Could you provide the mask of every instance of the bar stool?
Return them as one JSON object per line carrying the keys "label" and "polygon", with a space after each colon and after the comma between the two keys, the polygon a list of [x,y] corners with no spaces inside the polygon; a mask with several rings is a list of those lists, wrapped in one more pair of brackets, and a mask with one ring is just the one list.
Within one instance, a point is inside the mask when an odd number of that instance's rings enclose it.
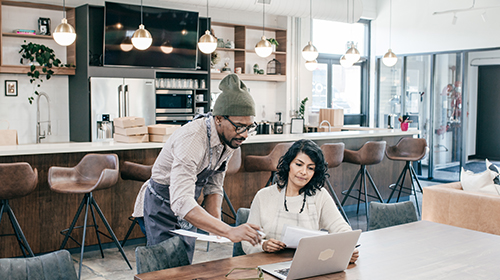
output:
{"label": "bar stool", "polygon": [[[401,138],[396,145],[388,147],[386,151],[386,155],[390,160],[399,161],[406,161],[405,165],[396,183],[388,187],[393,189],[388,199],[388,203],[390,201],[395,191],[399,189],[397,200],[398,203],[403,189],[408,190],[410,195],[413,193],[415,200],[417,211],[420,216],[420,211],[417,198],[416,189],[413,181],[416,181],[418,187],[418,191],[422,192],[422,188],[412,164],[412,162],[421,160],[425,155],[427,150],[427,144],[425,139],[421,138]],[[411,183],[411,188],[404,187],[407,170],[409,174]]]}
{"label": "bar stool", "polygon": [[279,162],[279,160],[287,151],[292,145],[294,143],[278,143],[268,155],[264,156],[247,155],[245,158],[245,169],[247,172],[270,171],[271,174],[265,186],[266,187],[275,183],[276,179],[277,166]]}
{"label": "bar stool", "polygon": [[[348,197],[353,198],[357,200],[357,213],[359,213],[359,205],[361,201],[365,203],[365,209],[368,223],[369,216],[368,203],[368,197],[377,198],[382,204],[384,202],[371,176],[366,167],[368,165],[372,165],[380,163],[383,159],[386,145],[386,141],[368,141],[357,151],[345,149],[343,162],[346,162],[360,165],[360,168],[355,178],[347,191],[343,191],[344,197],[341,205],[344,205]],[[368,194],[366,179],[368,177],[372,187],[376,194],[376,196]],[[358,196],[352,196],[351,193],[355,184],[361,175],[359,187],[356,191],[358,192]],[[360,197],[363,195],[364,199]]]}
{"label": "bar stool", "polygon": [[[124,161],[120,167],[120,175],[123,180],[132,180],[137,181],[144,182],[150,179],[151,175],[152,165],[145,165],[132,162],[128,161]],[[121,243],[122,248],[124,246],[136,224],[140,223],[139,222],[137,217],[130,216],[128,219],[133,222],[129,228],[125,237]]]}
{"label": "bar stool", "polygon": [[[94,227],[101,252],[102,258],[104,256],[100,239],[98,227],[95,219],[94,210],[95,209],[110,234],[112,239],[130,268],[132,268],[123,250],[114,233],[94,198],[92,192],[95,191],[109,188],[117,183],[119,172],[119,163],[117,154],[87,154],[82,159],[75,167],[50,167],[48,174],[48,181],[52,191],[65,194],[84,194],[84,195],[76,214],[59,249],[64,249],[69,237],[81,246],[81,252],[79,268],[79,278],[81,278],[81,273],[87,226]],[[80,245],[71,235],[74,228],[81,228],[75,226],[83,208],[86,204],[82,242]],[[94,225],[87,225],[89,206],[91,211],[93,221]]]}
{"label": "bar stool", "polygon": [[[344,143],[330,143],[321,145],[321,149],[324,155],[325,160],[328,164],[328,168],[333,168],[337,167],[342,163],[344,156],[344,147],[345,147]],[[344,218],[348,224],[350,224],[349,220],[329,180],[326,177],[326,184],[329,190],[331,195],[335,202],[341,214]]]}
{"label": "bar stool", "polygon": [[17,163],[0,163],[0,223],[4,212],[7,213],[15,234],[5,234],[8,235],[15,235],[23,255],[25,257],[29,256],[34,257],[33,252],[30,247],[16,218],[12,209],[9,204],[9,200],[23,197],[28,195],[33,192],[36,187],[38,180],[38,175],[36,167],[33,170],[29,163],[23,162]]}

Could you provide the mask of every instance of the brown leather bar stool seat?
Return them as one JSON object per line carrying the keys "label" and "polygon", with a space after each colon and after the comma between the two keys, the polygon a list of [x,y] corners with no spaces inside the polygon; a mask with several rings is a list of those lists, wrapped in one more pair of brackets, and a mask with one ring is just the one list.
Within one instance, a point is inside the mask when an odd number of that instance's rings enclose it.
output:
{"label": "brown leather bar stool seat", "polygon": [[[422,188],[412,164],[412,162],[421,160],[425,155],[427,151],[427,144],[425,139],[421,138],[412,138],[408,137],[406,138],[401,138],[396,145],[388,147],[386,151],[386,155],[390,160],[401,161],[405,161],[405,165],[396,183],[390,186],[392,189],[391,193],[388,199],[388,203],[396,191],[398,191],[398,196],[396,201],[398,203],[403,189],[407,191],[406,194],[414,194],[417,210],[417,212],[420,214],[416,192],[417,190],[414,184],[414,180],[418,186],[418,191],[422,192]],[[412,188],[404,187],[407,172],[409,174]]]}
{"label": "brown leather bar stool seat", "polygon": [[[321,145],[321,149],[324,155],[325,160],[328,164],[328,168],[336,168],[342,163],[344,155],[344,150],[345,146],[344,143],[329,143]],[[338,197],[333,188],[327,177],[326,179],[326,184],[329,190],[331,195],[335,202],[341,214],[346,221],[346,222],[350,224],[349,220],[340,202]]]}
{"label": "brown leather bar stool seat", "polygon": [[10,221],[14,231],[14,234],[6,234],[9,235],[15,235],[23,255],[25,258],[26,256],[35,257],[16,218],[12,209],[9,204],[9,200],[24,197],[33,192],[38,182],[38,173],[36,168],[32,169],[29,163],[23,162],[17,163],[0,163],[0,223],[4,212],[8,215]]}
{"label": "brown leather bar stool seat", "polygon": [[265,186],[268,186],[274,184],[276,180],[275,176],[277,171],[277,167],[280,159],[288,150],[292,145],[294,143],[278,143],[269,154],[264,156],[248,155],[245,158],[245,170],[248,172],[271,171],[271,174]]}
{"label": "brown leather bar stool seat", "polygon": [[[368,165],[372,165],[380,163],[383,159],[386,145],[386,141],[368,141],[357,151],[345,149],[343,162],[345,162],[360,165],[360,168],[355,178],[347,191],[343,191],[344,197],[342,203],[343,207],[348,197],[353,198],[357,200],[357,213],[359,213],[359,208],[360,202],[364,202],[365,206],[365,210],[368,223],[369,215],[368,205],[369,201],[368,198],[370,197],[378,199],[382,203],[384,203],[383,199],[366,167]],[[360,182],[359,187],[356,191],[358,192],[357,196],[350,195],[358,178],[360,178]],[[375,192],[376,196],[369,194],[368,193],[366,178],[368,178],[374,192]],[[364,198],[361,197],[363,194]]]}
{"label": "brown leather bar stool seat", "polygon": [[[130,180],[144,182],[150,179],[151,175],[152,165],[146,165],[132,162],[128,161],[124,161],[120,166],[120,175],[123,180]],[[122,240],[121,245],[123,247],[128,239],[134,228],[136,224],[139,224],[139,221],[137,217],[130,216],[128,219],[133,222],[130,226],[124,239]]]}
{"label": "brown leather bar stool seat", "polygon": [[[64,248],[69,238],[78,243],[71,235],[72,231],[76,228],[83,228],[83,235],[81,245],[81,252],[79,268],[79,277],[81,277],[81,272],[87,226],[94,227],[101,252],[102,258],[104,256],[100,239],[100,233],[104,235],[98,228],[95,217],[94,211],[95,209],[108,231],[112,239],[130,268],[132,268],[123,250],[114,233],[94,198],[92,192],[104,189],[110,188],[116,184],[119,174],[119,163],[117,154],[87,154],[82,159],[75,167],[50,167],[48,174],[48,181],[52,191],[65,194],[84,194],[84,196],[69,229],[61,231],[62,235],[66,231],[65,237],[59,249]],[[74,227],[84,207],[86,205],[84,223],[83,227]],[[87,225],[87,220],[89,208],[93,219],[93,225]]]}

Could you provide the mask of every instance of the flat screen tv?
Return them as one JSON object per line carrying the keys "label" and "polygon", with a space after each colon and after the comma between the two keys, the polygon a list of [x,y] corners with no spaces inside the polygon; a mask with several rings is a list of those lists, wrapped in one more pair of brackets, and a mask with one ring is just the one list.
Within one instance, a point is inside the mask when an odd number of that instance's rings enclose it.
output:
{"label": "flat screen tv", "polygon": [[143,6],[143,23],[152,36],[153,40],[152,44],[147,50],[139,50],[132,46],[131,41],[132,35],[138,28],[141,22],[141,6],[109,2],[105,2],[105,28],[104,65],[159,67],[195,69],[197,60],[198,20],[198,13],[194,12]]}

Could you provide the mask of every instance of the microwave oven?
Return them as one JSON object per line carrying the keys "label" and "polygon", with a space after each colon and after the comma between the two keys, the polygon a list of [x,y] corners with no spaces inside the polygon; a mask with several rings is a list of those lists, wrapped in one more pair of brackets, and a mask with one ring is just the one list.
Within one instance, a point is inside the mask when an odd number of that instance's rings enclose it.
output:
{"label": "microwave oven", "polygon": [[194,92],[191,90],[172,90],[156,90],[156,114],[194,114]]}

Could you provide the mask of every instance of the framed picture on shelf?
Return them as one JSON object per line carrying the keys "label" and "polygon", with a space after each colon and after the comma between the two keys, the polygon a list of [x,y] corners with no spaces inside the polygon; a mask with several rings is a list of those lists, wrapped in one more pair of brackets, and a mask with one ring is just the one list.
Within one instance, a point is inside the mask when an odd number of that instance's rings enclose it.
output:
{"label": "framed picture on shelf", "polygon": [[5,96],[18,96],[18,84],[17,80],[6,80],[5,83]]}

